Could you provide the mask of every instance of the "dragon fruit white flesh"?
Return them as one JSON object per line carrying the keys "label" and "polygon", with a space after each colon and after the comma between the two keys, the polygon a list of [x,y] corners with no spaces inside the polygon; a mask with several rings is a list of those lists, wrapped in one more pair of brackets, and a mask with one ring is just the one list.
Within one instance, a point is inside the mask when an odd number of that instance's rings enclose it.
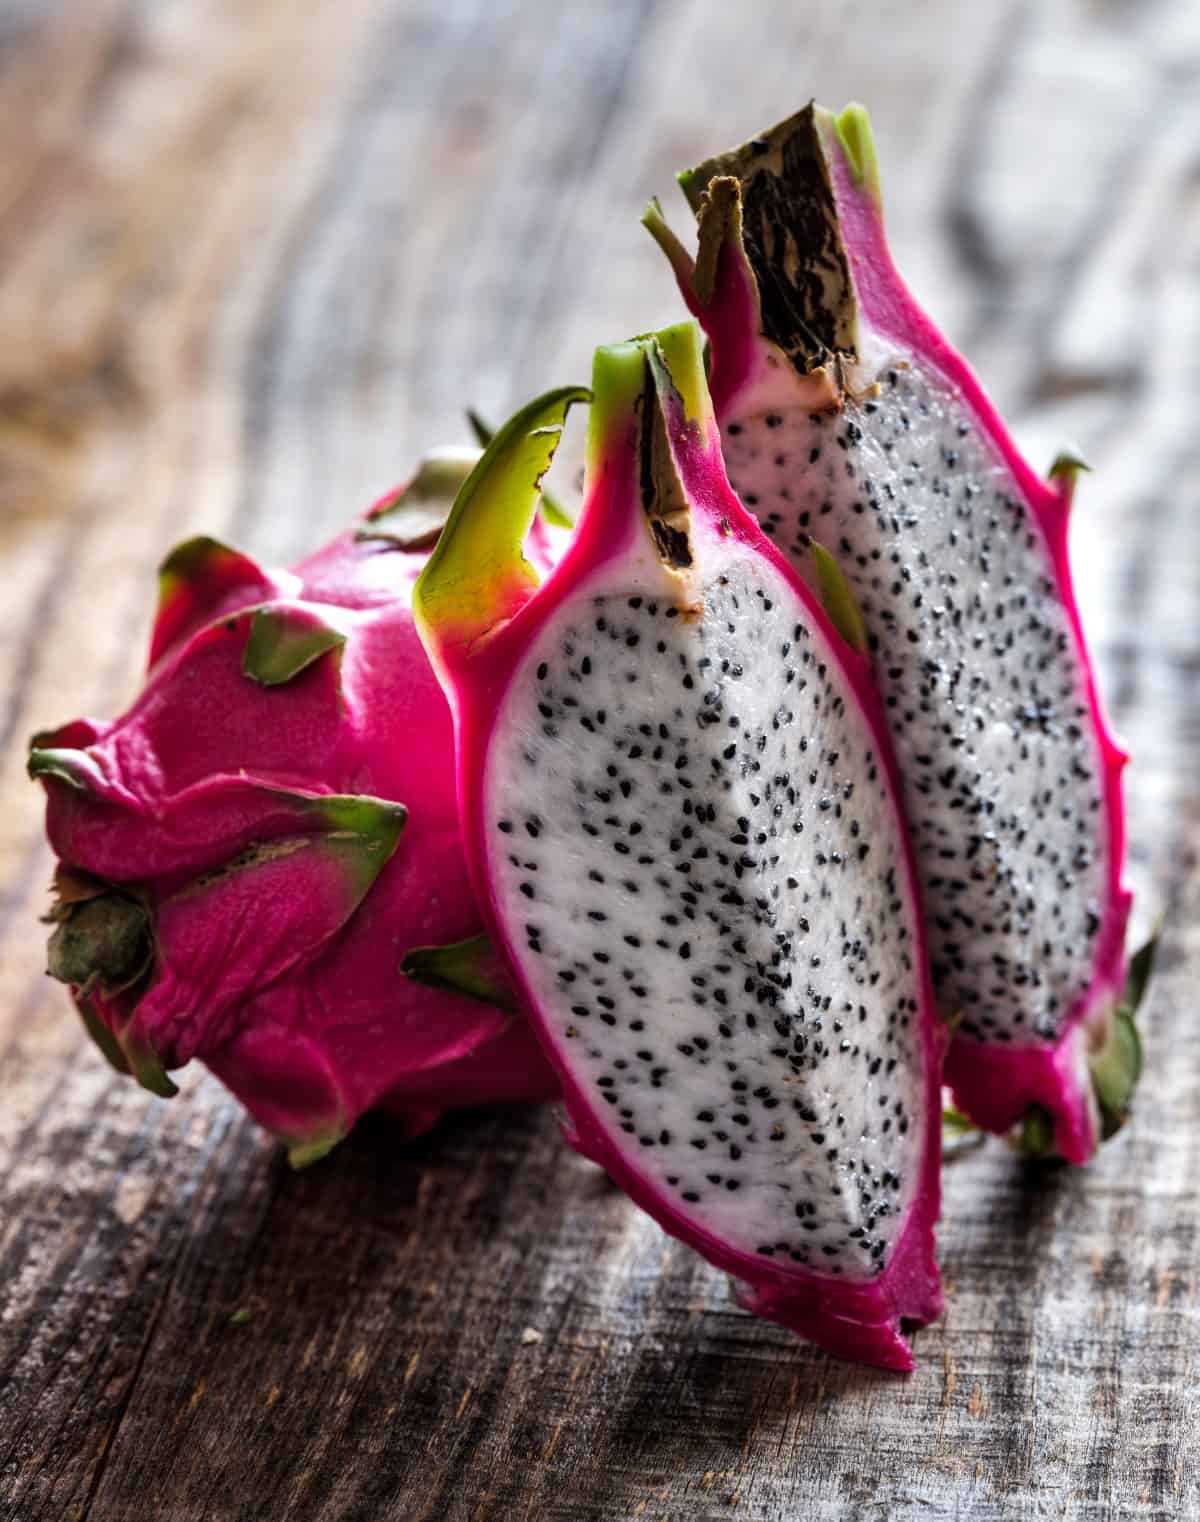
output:
{"label": "dragon fruit white flesh", "polygon": [[[164,564],[146,686],[125,714],[109,724],[82,719],[35,739],[28,769],[47,789],[47,831],[59,859],[48,970],[69,985],[87,1028],[113,1064],[164,1097],[176,1092],[166,1070],[203,1060],[301,1165],[323,1154],[370,1107],[390,1108],[416,1132],[449,1106],[552,1097],[557,1086],[483,937],[458,838],[450,715],[413,627],[410,592],[457,489],[476,459],[439,453],[356,525],[291,571],[269,571],[210,538],[187,541]],[[536,546],[548,564],[550,545],[540,521]]]}
{"label": "dragon fruit white flesh", "polygon": [[679,177],[699,220],[699,250],[694,263],[652,204],[645,221],[674,264],[683,294],[711,340],[713,395],[731,483],[781,550],[802,568],[811,536],[839,558],[865,620],[899,766],[922,886],[935,992],[942,1015],[956,1031],[946,1070],[958,1102],[978,1124],[1002,1132],[1025,1118],[1027,1140],[1081,1163],[1124,1118],[1141,1063],[1131,1001],[1123,1002],[1128,894],[1123,887],[1122,754],[1106,730],[1085,648],[1067,561],[1067,520],[1078,462],[1064,455],[1044,483],[1026,465],[970,370],[919,310],[891,263],[884,235],[874,146],[863,109],[853,106],[836,118],[812,105],[777,128]]}
{"label": "dragon fruit white flesh", "polygon": [[900,1370],[912,1367],[900,1320],[927,1322],[942,1305],[933,1248],[940,1138],[936,1032],[914,881],[884,724],[865,658],[835,627],[856,628],[834,565],[820,556],[831,591],[829,617],[729,490],[704,377],[699,329],[690,323],[596,354],[586,502],[574,540],[544,586],[520,553],[538,491],[576,390],[553,393],[526,408],[500,431],[466,486],[413,597],[417,624],[455,712],[462,833],[478,897],[564,1088],[574,1143],[666,1228],[736,1278],[741,1303],[841,1355]]}

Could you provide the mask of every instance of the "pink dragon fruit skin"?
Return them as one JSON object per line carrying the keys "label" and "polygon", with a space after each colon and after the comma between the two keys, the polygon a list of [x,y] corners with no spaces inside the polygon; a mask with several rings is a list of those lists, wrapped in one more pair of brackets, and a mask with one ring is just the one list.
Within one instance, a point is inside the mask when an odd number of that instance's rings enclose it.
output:
{"label": "pink dragon fruit skin", "polygon": [[[401,1115],[411,1132],[426,1128],[446,1106],[549,1099],[557,1087],[484,946],[458,836],[450,716],[411,621],[411,592],[452,494],[472,462],[440,454],[426,461],[412,483],[377,503],[363,521],[290,571],[269,572],[212,540],[188,541],[164,565],[147,685],[125,714],[109,724],[80,720],[35,741],[29,768],[46,786],[48,836],[59,858],[58,975],[71,982],[84,1021],[111,1058],[161,1095],[175,1092],[165,1071],[199,1058],[287,1147],[298,1165],[322,1154],[368,1109],[381,1106]],[[104,962],[114,925],[136,949]],[[537,551],[549,557],[552,540],[539,530]]]}
{"label": "pink dragon fruit skin", "polygon": [[[1127,759],[1108,729],[1085,644],[1068,561],[1068,518],[1079,461],[1060,455],[1045,483],[1027,465],[975,376],[917,305],[892,263],[884,231],[874,145],[864,110],[852,106],[839,116],[811,107],[758,139],[679,178],[701,221],[701,248],[695,264],[652,206],[645,221],[674,265],[684,297],[712,341],[712,391],[721,428],[745,435],[763,420],[775,425],[776,450],[796,450],[782,504],[762,448],[757,466],[728,465],[734,485],[782,542],[799,503],[812,508],[811,533],[839,552],[878,646],[882,688],[910,654],[871,615],[869,587],[884,539],[872,537],[875,520],[858,505],[852,518],[815,505],[825,482],[816,475],[821,438],[782,441],[779,426],[801,417],[805,428],[845,413],[868,436],[882,414],[877,377],[913,376],[952,400],[944,415],[957,421],[941,455],[951,473],[960,434],[991,454],[989,463],[1030,527],[1030,553],[1044,569],[1061,613],[1062,645],[1076,673],[1078,722],[1092,737],[1094,760],[1090,764],[1100,805],[1093,855],[1103,857],[1103,879],[1090,915],[1089,968],[1050,1035],[970,1023],[971,1008],[945,1005],[946,988],[936,974],[939,946],[934,935],[935,986],[950,1022],[967,1017],[948,1050],[945,1076],[963,1110],[984,1128],[1003,1133],[1025,1118],[1031,1149],[1050,1144],[1071,1162],[1082,1163],[1124,1120],[1142,1060],[1126,981],[1125,938],[1131,896],[1122,884],[1125,833],[1120,778]],[[819,278],[813,281],[807,340],[788,349],[778,342],[788,292],[779,257],[796,227],[769,229],[761,198],[753,211],[763,222],[743,235],[741,220],[748,176],[772,155],[781,156],[773,194],[822,207],[805,225]],[[930,850],[918,849],[928,914],[936,921],[946,910],[934,844],[929,833]],[[920,825],[930,785],[922,773],[921,797],[910,789],[905,799],[914,825]],[[909,780],[918,775],[902,734],[895,733],[901,768]],[[931,776],[959,759],[945,748],[931,757]],[[928,426],[914,404],[902,425]],[[946,563],[928,540],[932,575]],[[905,482],[898,462],[896,479],[901,506]],[[1064,901],[1082,890],[1059,883]],[[908,458],[901,445],[891,460]]]}
{"label": "pink dragon fruit skin", "polygon": [[[463,840],[480,904],[561,1082],[569,1117],[567,1138],[666,1229],[733,1277],[740,1302],[840,1356],[903,1371],[913,1366],[900,1321],[929,1322],[942,1308],[932,1235],[939,1207],[939,1052],[908,849],[895,803],[895,780],[869,670],[733,496],[724,478],[694,323],[596,355],[587,500],[571,547],[542,586],[520,549],[568,407],[587,394],[566,389],[533,402],[500,431],[461,497],[413,600],[419,628],[455,713]],[[896,1083],[912,1100],[912,1118],[863,1119],[868,1107],[894,1098],[860,1035],[825,1049],[826,1081],[804,1086],[801,1033],[781,1072],[729,1080],[767,1058],[755,1011],[770,1011],[774,1032],[795,1016],[781,971],[791,951],[763,952],[756,995],[727,995],[705,979],[736,928],[693,904],[736,901],[745,863],[716,858],[712,879],[677,876],[678,897],[653,870],[653,844],[679,806],[699,829],[717,819],[718,786],[683,795],[684,742],[674,763],[640,751],[688,719],[676,698],[675,653],[617,621],[648,617],[680,632],[680,655],[730,583],[674,578],[696,558],[707,572],[726,548],[734,582],[751,565],[787,599],[787,630],[795,618],[838,674],[841,703],[862,704],[849,730],[879,746],[858,797],[880,795],[883,827],[867,849],[893,851],[889,914],[897,939],[876,930],[898,959],[904,1036],[872,1034],[905,1050]],[[615,694],[608,713],[587,704],[605,649],[613,650]],[[711,1203],[685,1187],[704,1159],[726,1174]],[[635,727],[638,664],[656,661],[648,722]],[[698,691],[686,699],[702,737],[724,708]],[[556,655],[574,663],[559,707],[545,686]],[[790,1191],[843,1194],[847,1221],[813,1203]],[[810,926],[781,913],[770,946],[780,948]],[[604,762],[615,731],[615,755],[649,768],[639,780]],[[649,1101],[658,1118],[636,1139],[633,1105]],[[699,918],[693,943],[653,931]],[[848,1153],[805,1129],[827,1117]],[[860,881],[853,873],[833,893],[848,913]],[[719,1051],[732,1098],[709,1093]],[[732,940],[742,976],[761,947]],[[746,935],[765,935],[767,886]],[[575,635],[575,617],[598,613],[595,635]],[[583,734],[556,753],[563,727],[577,720]],[[731,728],[705,760],[715,777]],[[770,1146],[790,1147],[791,1164],[761,1157]],[[728,1201],[745,1201],[749,1215],[731,1226]],[[904,1210],[871,1192],[902,1188]],[[739,1052],[724,1019],[751,1033]],[[556,801],[579,818],[562,833]],[[737,1144],[721,1129],[731,1102]],[[836,1244],[816,1241],[859,1220]],[[730,620],[728,657],[742,650]],[[717,1127],[683,1145],[687,1129]],[[765,1242],[745,1236],[770,1221]],[[797,820],[782,800],[774,817]],[[529,679],[545,701],[531,707]],[[597,774],[574,779],[574,764]]]}

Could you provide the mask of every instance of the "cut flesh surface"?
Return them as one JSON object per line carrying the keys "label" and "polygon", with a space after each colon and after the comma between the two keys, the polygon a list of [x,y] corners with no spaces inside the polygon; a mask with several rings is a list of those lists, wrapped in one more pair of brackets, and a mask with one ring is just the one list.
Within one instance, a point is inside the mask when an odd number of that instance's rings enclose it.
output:
{"label": "cut flesh surface", "polygon": [[563,1059],[579,1086],[600,1094],[613,1144],[696,1224],[745,1250],[860,1279],[879,1272],[917,1185],[924,1094],[912,950],[912,907],[901,900],[903,865],[893,806],[848,681],[791,587],[761,556],[723,553],[723,571],[702,587],[702,616],[685,619],[673,601],[640,592],[619,563],[554,612],[514,678],[489,756],[485,820],[497,906],[516,936],[515,957]]}
{"label": "cut flesh surface", "polygon": [[1107,838],[1096,826],[1104,804],[1103,761],[1089,715],[1087,682],[1065,607],[1057,595],[1053,559],[1003,460],[969,423],[960,399],[918,360],[893,353],[859,398],[848,398],[838,412],[810,412],[803,404],[729,418],[724,430],[730,481],[783,550],[799,559],[811,534],[837,554],[872,636],[885,704],[900,765],[926,902],[934,982],[940,1004],[965,1034],[999,1042],[1057,1039],[1091,982],[1110,869]]}

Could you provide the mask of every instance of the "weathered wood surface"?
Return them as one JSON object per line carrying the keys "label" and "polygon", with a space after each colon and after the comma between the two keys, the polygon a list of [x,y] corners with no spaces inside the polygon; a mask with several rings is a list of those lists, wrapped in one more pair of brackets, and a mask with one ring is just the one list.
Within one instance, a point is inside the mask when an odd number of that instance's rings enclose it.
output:
{"label": "weathered wood surface", "polygon": [[[0,1516],[90,1522],[456,1522],[460,1519],[633,1519],[1180,1518],[1200,1516],[1200,1041],[1196,1040],[1200,682],[1200,11],[1188,0],[703,5],[653,0],[591,5],[384,0],[0,0],[0,1097]],[[1082,596],[1112,710],[1138,756],[1130,777],[1134,878],[1144,904],[1167,909],[1167,946],[1147,1013],[1149,1073],[1134,1125],[1088,1172],[1028,1174],[996,1143],[948,1166],[942,1244],[949,1312],[916,1339],[921,1368],[908,1382],[843,1366],[730,1309],[722,1282],[562,1148],[550,1113],[478,1114],[404,1147],[387,1123],[370,1123],[320,1167],[297,1177],[215,1084],[187,1074],[183,1097],[164,1105],[108,1073],[40,969],[48,857],[22,759],[26,733],[75,712],[114,712],[136,687],[157,560],[173,540],[204,528],[281,559],[316,541],[403,473],[421,445],[462,436],[458,407],[468,398],[495,416],[545,384],[585,376],[593,343],[647,327],[677,310],[664,268],[635,222],[648,192],[670,192],[670,171],[789,111],[808,95],[869,102],[880,135],[896,251],[915,285],[975,360],[1037,459],[1076,438],[1098,468],[1081,486],[1076,533]]]}

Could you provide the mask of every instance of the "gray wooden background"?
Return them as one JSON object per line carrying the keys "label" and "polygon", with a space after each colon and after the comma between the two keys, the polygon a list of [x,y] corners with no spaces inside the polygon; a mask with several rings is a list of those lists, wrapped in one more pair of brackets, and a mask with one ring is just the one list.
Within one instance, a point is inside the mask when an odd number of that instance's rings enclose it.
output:
{"label": "gray wooden background", "polygon": [[[0,1517],[88,1522],[550,1522],[1189,1518],[1200,1516],[1200,1011],[1200,762],[1200,7],[1192,0],[825,0],[689,4],[682,0],[442,0],[0,0]],[[1079,487],[1074,536],[1083,604],[1112,711],[1137,755],[1129,784],[1133,875],[1143,907],[1169,915],[1162,970],[1147,1008],[1149,1070],[1133,1126],[1087,1173],[1027,1173],[999,1143],[948,1164],[941,1240],[949,1311],[916,1339],[920,1370],[907,1381],[841,1365],[730,1308],[722,1282],[561,1147],[550,1112],[475,1114],[408,1146],[374,1120],[320,1167],[297,1177],[212,1080],[188,1072],[181,1098],[166,1104],[111,1076],[41,970],[48,855],[22,757],[28,732],[80,712],[111,714],[136,690],[158,558],[175,539],[205,529],[277,560],[297,555],[404,474],[421,446],[464,437],[458,411],[468,399],[497,418],[537,388],[587,377],[590,348],[676,314],[669,277],[636,219],[655,189],[687,226],[670,173],[782,116],[810,96],[867,102],[877,126],[894,247],[917,292],[976,363],[1037,463],[1074,439],[1097,467]]]}

